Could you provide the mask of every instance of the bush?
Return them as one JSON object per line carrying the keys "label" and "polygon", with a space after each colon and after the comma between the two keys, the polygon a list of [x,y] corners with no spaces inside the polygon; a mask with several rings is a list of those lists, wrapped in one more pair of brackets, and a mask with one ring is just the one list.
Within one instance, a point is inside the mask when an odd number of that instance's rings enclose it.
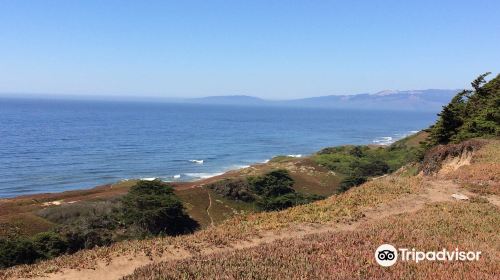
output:
{"label": "bush", "polygon": [[325,198],[317,195],[309,195],[295,192],[293,188],[294,181],[287,170],[281,169],[273,170],[261,176],[254,176],[243,179],[224,179],[208,185],[209,188],[222,195],[229,198],[250,202],[256,201],[257,207],[263,211],[271,211],[280,210],[302,204],[309,203],[316,200]]}
{"label": "bush", "polygon": [[298,193],[292,188],[294,181],[287,170],[280,169],[271,171],[261,176],[253,177],[248,178],[248,181],[252,188],[259,196],[257,203],[257,206],[264,211],[273,211],[280,210],[302,204],[306,204],[324,197],[316,195],[309,195]]}
{"label": "bush", "polygon": [[38,234],[33,237],[33,243],[35,248],[39,255],[45,258],[50,258],[58,256],[65,253],[68,249],[68,245],[67,241],[63,239],[60,235],[54,232],[43,232]]}
{"label": "bush", "polygon": [[361,177],[365,177],[380,176],[385,174],[388,173],[390,169],[389,165],[385,162],[381,160],[372,160],[374,161],[365,162],[361,162],[354,166],[353,167],[353,173]]}
{"label": "bush", "polygon": [[134,186],[130,190],[122,199],[122,221],[127,225],[136,227],[145,234],[166,234],[173,235],[190,232],[194,231],[198,226],[197,222],[193,220],[184,212],[184,208],[181,202],[175,195],[171,186],[158,180],[152,181],[140,181]]}
{"label": "bush", "polygon": [[66,240],[58,234],[54,232],[43,232],[36,235],[32,238],[16,237],[8,239],[0,239],[0,268],[5,268],[16,265],[23,264],[30,264],[42,259],[52,258],[66,253],[68,249],[68,244]]}
{"label": "bush", "polygon": [[90,249],[99,246],[107,246],[116,241],[115,234],[116,231],[122,229],[116,216],[105,215],[101,215],[103,216],[87,217],[81,218],[76,220],[71,224],[59,228],[58,231],[67,241],[68,247],[68,251],[72,253],[82,249]]}
{"label": "bush", "polygon": [[360,185],[366,182],[367,181],[367,177],[356,175],[352,175],[348,177],[344,179],[343,179],[339,185],[339,191],[343,192],[348,190],[353,187]]}
{"label": "bush", "polygon": [[292,188],[294,181],[289,174],[287,170],[281,169],[271,171],[261,176],[253,177],[249,177],[248,180],[254,191],[258,194],[265,197],[282,195],[294,192]]}
{"label": "bush", "polygon": [[130,189],[129,193],[123,197],[123,203],[116,201],[102,201],[79,203],[66,207],[57,207],[45,209],[37,214],[63,224],[53,232],[45,232],[37,234],[32,239],[15,237],[8,239],[0,239],[0,268],[4,268],[19,264],[30,264],[42,259],[52,258],[65,253],[73,253],[83,249],[89,249],[99,246],[107,246],[119,240],[124,239],[141,237],[152,234],[175,234],[191,232],[198,227],[197,223],[186,215],[182,204],[175,195],[171,186],[160,181],[147,182],[142,180]]}
{"label": "bush", "polygon": [[56,224],[74,224],[76,220],[80,220],[88,218],[93,218],[97,217],[110,216],[116,213],[120,207],[120,201],[118,197],[113,199],[100,201],[80,201],[75,203],[62,205],[55,207],[50,207],[39,210],[36,214]]}
{"label": "bush", "polygon": [[255,195],[250,191],[251,187],[247,180],[239,179],[223,179],[218,181],[211,184],[207,185],[207,187],[213,190],[218,194],[231,199],[236,200],[240,200],[246,202],[251,202],[255,200]]}
{"label": "bush", "polygon": [[295,192],[289,193],[283,195],[271,197],[265,197],[258,201],[257,205],[261,210],[266,211],[276,211],[281,210],[295,206],[309,203],[324,198],[324,197],[317,195],[308,195],[300,193]]}
{"label": "bush", "polygon": [[16,265],[21,264],[30,264],[40,259],[44,256],[39,254],[31,240],[22,238],[17,238],[13,239],[0,239],[0,268],[5,268]]}
{"label": "bush", "polygon": [[362,184],[369,178],[383,175],[394,171],[406,164],[417,161],[422,155],[420,147],[415,147],[407,145],[405,138],[388,147],[350,146],[332,147],[323,149],[312,158],[315,162],[329,169],[345,176],[339,185],[340,191],[344,191],[354,186]]}

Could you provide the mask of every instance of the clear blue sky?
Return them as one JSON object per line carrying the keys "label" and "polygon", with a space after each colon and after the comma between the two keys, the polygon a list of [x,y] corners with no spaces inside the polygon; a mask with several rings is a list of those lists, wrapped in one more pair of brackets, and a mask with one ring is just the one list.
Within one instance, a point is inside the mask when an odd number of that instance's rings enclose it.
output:
{"label": "clear blue sky", "polygon": [[316,1],[312,0],[296,1],[209,1],[68,1],[0,1],[0,92],[13,92],[90,95],[187,97],[194,96],[243,94],[278,99],[335,94],[348,94],[393,89],[464,88],[477,75],[486,71],[497,73],[500,68],[500,0],[444,1]]}

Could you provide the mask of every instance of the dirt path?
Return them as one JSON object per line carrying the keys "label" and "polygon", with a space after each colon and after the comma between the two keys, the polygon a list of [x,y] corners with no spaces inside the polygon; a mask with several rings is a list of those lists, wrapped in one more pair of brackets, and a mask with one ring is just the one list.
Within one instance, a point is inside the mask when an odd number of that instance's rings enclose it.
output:
{"label": "dirt path", "polygon": [[[435,178],[432,180],[424,180],[425,191],[419,194],[409,195],[404,197],[376,207],[365,209],[364,213],[365,217],[351,224],[339,223],[326,224],[322,225],[318,224],[305,224],[293,226],[280,232],[265,232],[254,238],[249,240],[237,242],[228,247],[210,247],[200,252],[201,255],[205,255],[222,252],[228,252],[236,249],[249,248],[287,238],[300,238],[310,234],[330,232],[349,231],[354,230],[363,226],[368,222],[372,222],[378,220],[394,215],[414,212],[423,208],[426,204],[435,202],[456,201],[451,195],[455,193],[460,193],[470,196],[471,194],[456,184],[451,181],[437,180]],[[66,270],[37,279],[89,279],[118,279],[132,273],[135,269],[155,262],[184,259],[194,256],[189,252],[181,248],[176,248],[173,252],[153,260],[145,256],[125,256],[113,259],[109,264],[100,264],[94,269]],[[496,196],[495,201],[500,200]],[[207,214],[210,207],[207,208]]]}
{"label": "dirt path", "polygon": [[210,220],[211,226],[214,226],[214,222],[212,217],[210,213],[210,210],[212,206],[212,198],[209,190],[205,188],[206,191],[208,195],[209,200],[209,204],[206,210],[208,216]]}

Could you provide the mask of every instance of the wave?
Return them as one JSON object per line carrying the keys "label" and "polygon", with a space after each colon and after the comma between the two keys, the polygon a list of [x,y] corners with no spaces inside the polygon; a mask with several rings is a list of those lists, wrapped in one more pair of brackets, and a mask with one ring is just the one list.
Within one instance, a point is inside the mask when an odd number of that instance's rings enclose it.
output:
{"label": "wave", "polygon": [[207,173],[203,173],[203,172],[201,173],[185,173],[184,175],[191,177],[195,179],[205,179],[217,176],[224,174],[224,172]]}
{"label": "wave", "polygon": [[247,168],[251,166],[249,165],[235,165],[231,167],[230,170],[241,169]]}
{"label": "wave", "polygon": [[174,179],[180,179],[181,177],[181,175],[179,174],[177,174],[171,177]]}
{"label": "wave", "polygon": [[389,136],[385,136],[383,137],[379,137],[375,138],[372,142],[380,145],[389,145],[395,142],[393,137]]}
{"label": "wave", "polygon": [[153,177],[146,177],[144,178],[140,178],[140,180],[145,181],[153,181],[159,178]]}
{"label": "wave", "polygon": [[188,161],[196,164],[203,164],[204,162],[204,160],[201,160],[193,159]]}
{"label": "wave", "polygon": [[380,137],[375,138],[372,142],[379,145],[389,145],[399,140],[411,135],[418,133],[420,131],[414,130],[404,133],[398,133],[393,136],[395,137],[390,136],[386,136]]}
{"label": "wave", "polygon": [[287,155],[287,157],[300,158],[302,157],[302,154],[291,154]]}

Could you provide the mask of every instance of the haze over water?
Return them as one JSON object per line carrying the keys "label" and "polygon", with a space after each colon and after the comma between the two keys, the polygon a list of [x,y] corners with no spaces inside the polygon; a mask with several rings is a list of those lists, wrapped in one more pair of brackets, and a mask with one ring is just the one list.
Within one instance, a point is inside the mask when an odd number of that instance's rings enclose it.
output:
{"label": "haze over water", "polygon": [[91,187],[130,178],[150,178],[157,177],[170,181],[183,181],[209,177],[218,173],[267,160],[276,155],[305,155],[315,152],[324,147],[345,144],[360,144],[387,143],[429,126],[437,118],[434,112],[372,111],[265,107],[244,107],[185,104],[79,101],[61,101],[18,99],[0,99],[0,197],[10,197],[18,195],[45,192],[54,192]]}

